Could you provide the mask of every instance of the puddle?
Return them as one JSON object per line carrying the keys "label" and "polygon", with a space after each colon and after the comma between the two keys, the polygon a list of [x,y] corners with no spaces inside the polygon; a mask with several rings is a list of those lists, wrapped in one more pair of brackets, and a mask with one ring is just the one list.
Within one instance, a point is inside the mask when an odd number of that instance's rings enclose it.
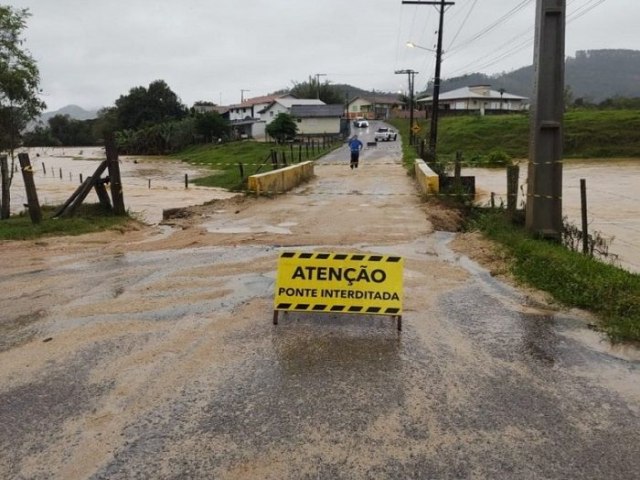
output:
{"label": "puddle", "polygon": [[297,225],[296,223],[286,222],[276,226],[266,225],[243,225],[240,223],[236,225],[222,226],[218,225],[218,222],[203,223],[203,226],[209,233],[234,234],[258,234],[263,233],[289,235],[292,233],[289,227]]}

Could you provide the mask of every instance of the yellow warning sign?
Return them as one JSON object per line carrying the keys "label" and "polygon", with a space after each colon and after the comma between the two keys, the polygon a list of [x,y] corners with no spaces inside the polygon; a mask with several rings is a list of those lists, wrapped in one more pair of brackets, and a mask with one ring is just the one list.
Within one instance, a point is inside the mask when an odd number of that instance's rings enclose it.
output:
{"label": "yellow warning sign", "polygon": [[402,312],[403,292],[403,257],[365,254],[318,253],[284,252],[279,256],[274,305],[274,311],[306,311],[336,313],[355,313],[400,316]]}
{"label": "yellow warning sign", "polygon": [[414,123],[414,124],[411,128],[411,129],[413,132],[414,133],[419,133],[421,130],[421,128],[419,124],[418,123]]}

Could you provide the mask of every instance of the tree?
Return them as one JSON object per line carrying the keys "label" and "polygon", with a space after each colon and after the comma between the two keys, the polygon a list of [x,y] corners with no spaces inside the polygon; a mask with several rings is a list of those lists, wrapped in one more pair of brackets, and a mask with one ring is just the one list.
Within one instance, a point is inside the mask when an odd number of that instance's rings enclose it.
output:
{"label": "tree", "polygon": [[306,82],[302,82],[300,83],[294,82],[294,86],[289,93],[301,99],[313,99],[318,98],[318,91],[320,100],[327,104],[344,104],[344,93],[337,87],[330,85],[328,81],[321,83],[318,81],[319,77],[310,76]]}
{"label": "tree", "polygon": [[4,219],[10,217],[10,187],[13,176],[15,160],[14,151],[20,145],[21,135],[29,121],[33,119],[45,108],[45,104],[38,98],[39,90],[39,71],[35,62],[28,51],[22,48],[23,41],[21,37],[23,31],[26,27],[26,21],[29,16],[28,9],[16,9],[11,6],[0,6],[0,152],[5,151],[10,153],[11,163],[11,168],[2,168],[2,199],[0,211],[0,218]]}
{"label": "tree", "polygon": [[198,135],[201,135],[205,143],[210,143],[219,138],[224,138],[228,136],[229,130],[229,124],[218,112],[208,112],[204,113],[194,113],[195,123],[195,130]]}
{"label": "tree", "polygon": [[279,113],[272,122],[267,125],[266,130],[267,134],[274,138],[279,143],[283,143],[288,140],[293,140],[297,132],[297,124],[291,115],[284,113]]}
{"label": "tree", "polygon": [[115,107],[118,129],[137,129],[173,120],[179,120],[187,116],[187,109],[180,101],[178,97],[163,80],[156,80],[146,88],[142,86],[132,88],[127,95],[120,96],[115,103]]}

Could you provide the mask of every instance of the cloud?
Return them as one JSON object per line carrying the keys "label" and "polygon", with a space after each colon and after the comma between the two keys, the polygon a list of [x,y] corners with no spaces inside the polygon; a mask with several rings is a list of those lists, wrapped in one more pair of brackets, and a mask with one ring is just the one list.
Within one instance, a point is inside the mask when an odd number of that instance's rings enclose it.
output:
{"label": "cloud", "polygon": [[[13,0],[13,6],[30,8],[32,15],[25,33],[28,47],[39,65],[45,101],[52,110],[73,102],[87,108],[110,105],[130,88],[163,78],[187,105],[203,98],[228,104],[240,101],[240,89],[251,89],[251,95],[263,95],[305,79],[316,73],[328,73],[324,79],[337,83],[348,83],[362,88],[393,91],[403,88],[404,80],[393,73],[397,69],[412,68],[420,72],[415,85],[421,89],[433,75],[434,55],[422,50],[406,49],[407,39],[430,48],[436,42],[437,12],[434,7],[402,5],[401,0],[260,0],[111,0],[102,2],[82,0]],[[479,70],[490,73],[514,69],[532,63],[532,45],[499,59],[512,45],[511,38],[519,39],[532,34],[536,1],[531,1],[487,34],[473,41],[474,36],[519,5],[521,0],[458,0],[445,14],[445,51],[443,77]],[[596,8],[567,26],[567,53],[571,54],[577,49],[612,48],[634,48],[640,2],[621,0]],[[600,0],[576,0],[567,7],[570,13],[579,13]]]}

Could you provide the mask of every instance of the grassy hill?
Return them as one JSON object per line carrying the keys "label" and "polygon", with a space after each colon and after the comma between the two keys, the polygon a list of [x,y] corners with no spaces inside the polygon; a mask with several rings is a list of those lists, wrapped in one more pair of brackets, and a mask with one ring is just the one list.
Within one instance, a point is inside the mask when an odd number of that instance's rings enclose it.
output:
{"label": "grassy hill", "polygon": [[[565,113],[565,128],[564,157],[571,158],[640,157],[640,110],[576,110]],[[529,115],[507,115],[503,116],[483,116],[445,117],[440,119],[438,143],[438,151],[442,154],[452,154],[460,150],[468,160],[478,156],[484,156],[496,150],[501,150],[514,158],[525,158],[528,154],[529,130]],[[428,132],[428,126],[425,122],[422,132]]]}

